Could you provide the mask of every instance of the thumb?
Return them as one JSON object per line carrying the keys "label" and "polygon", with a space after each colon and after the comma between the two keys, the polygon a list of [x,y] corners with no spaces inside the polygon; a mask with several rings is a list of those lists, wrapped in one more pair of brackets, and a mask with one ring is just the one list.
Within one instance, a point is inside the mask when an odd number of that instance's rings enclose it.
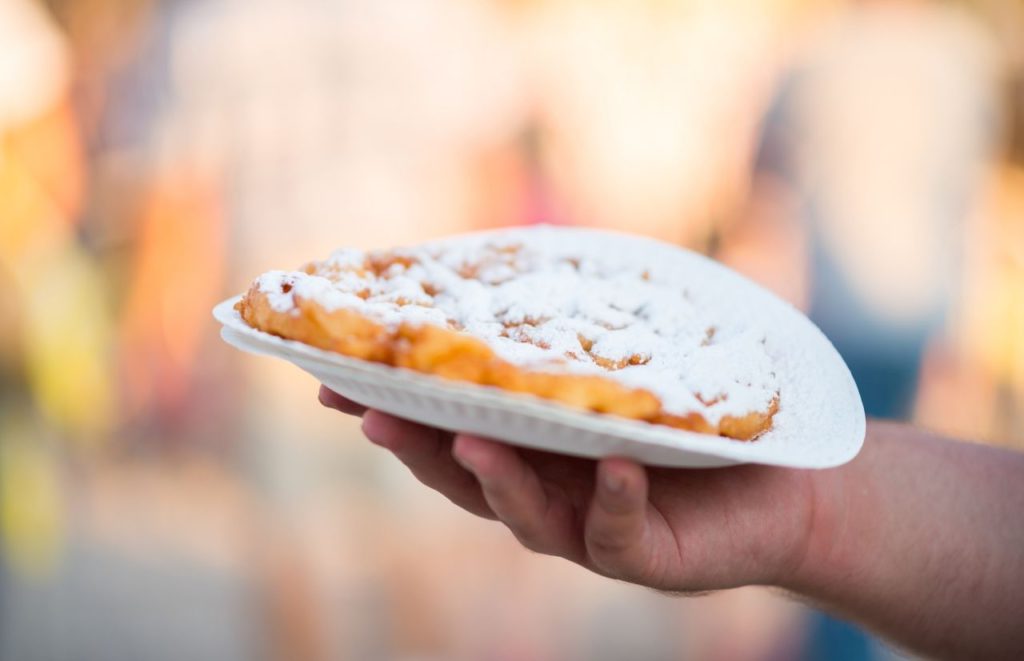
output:
{"label": "thumb", "polygon": [[652,553],[648,520],[648,481],[644,469],[634,462],[618,458],[604,459],[598,463],[594,495],[588,511],[584,529],[584,541],[588,555],[596,569],[614,577],[640,581],[649,576]]}

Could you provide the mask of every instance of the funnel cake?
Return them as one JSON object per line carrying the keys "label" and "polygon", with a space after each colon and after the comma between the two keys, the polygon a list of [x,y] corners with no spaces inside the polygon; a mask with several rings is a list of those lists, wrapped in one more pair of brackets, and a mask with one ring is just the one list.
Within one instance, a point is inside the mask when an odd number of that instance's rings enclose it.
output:
{"label": "funnel cake", "polygon": [[529,394],[577,408],[740,440],[751,440],[770,427],[779,403],[779,387],[764,336],[754,325],[714,319],[690,296],[700,283],[679,283],[659,276],[657,265],[588,249],[587,232],[539,227],[496,235],[473,235],[413,248],[374,252],[344,249],[295,271],[271,271],[256,279],[236,307],[246,324],[265,332],[350,356],[452,379]]}

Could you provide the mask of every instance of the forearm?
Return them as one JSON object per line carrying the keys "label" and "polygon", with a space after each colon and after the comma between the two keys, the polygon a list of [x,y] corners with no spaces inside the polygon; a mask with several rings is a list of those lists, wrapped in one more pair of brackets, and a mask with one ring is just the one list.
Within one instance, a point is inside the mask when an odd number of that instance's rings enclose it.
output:
{"label": "forearm", "polygon": [[948,441],[909,427],[872,422],[862,455],[845,467],[817,474],[815,527],[802,564],[786,588],[844,615],[911,649],[945,657],[1010,657],[1024,652],[1024,455],[975,445]]}

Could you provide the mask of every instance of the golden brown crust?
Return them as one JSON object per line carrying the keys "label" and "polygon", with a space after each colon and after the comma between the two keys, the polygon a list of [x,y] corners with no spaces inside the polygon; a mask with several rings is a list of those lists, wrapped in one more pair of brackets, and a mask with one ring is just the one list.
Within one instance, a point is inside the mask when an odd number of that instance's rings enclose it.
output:
{"label": "golden brown crust", "polygon": [[[314,301],[295,296],[296,310],[280,313],[270,305],[266,294],[254,284],[236,306],[245,322],[259,330],[359,359],[407,368],[448,379],[498,387],[506,390],[530,394],[577,408],[703,433],[720,435],[739,440],[751,440],[770,427],[777,405],[776,398],[767,411],[724,417],[715,426],[697,412],[682,416],[664,413],[659,399],[647,390],[630,388],[600,376],[546,373],[522,368],[500,359],[487,344],[464,333],[431,325],[402,324],[393,329],[377,323],[350,309],[327,310]],[[371,268],[382,268],[375,263]]]}

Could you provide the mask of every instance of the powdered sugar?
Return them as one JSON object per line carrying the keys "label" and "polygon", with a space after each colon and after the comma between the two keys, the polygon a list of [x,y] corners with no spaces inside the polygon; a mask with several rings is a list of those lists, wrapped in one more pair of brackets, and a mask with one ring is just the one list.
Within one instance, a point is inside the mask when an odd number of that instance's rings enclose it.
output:
{"label": "powdered sugar", "polygon": [[666,412],[683,415],[697,410],[713,424],[726,416],[767,410],[775,397],[784,400],[765,329],[740,301],[723,300],[703,293],[702,282],[682,281],[661,243],[629,241],[620,250],[610,249],[608,240],[595,241],[589,232],[560,228],[537,227],[454,239],[388,253],[364,253],[353,250],[340,250],[315,267],[315,276],[302,271],[272,271],[260,277],[257,284],[279,313],[294,309],[295,297],[314,300],[327,309],[351,308],[383,324],[432,324],[465,332],[486,342],[502,360],[533,369],[604,375],[631,387],[647,389],[659,397]]}

